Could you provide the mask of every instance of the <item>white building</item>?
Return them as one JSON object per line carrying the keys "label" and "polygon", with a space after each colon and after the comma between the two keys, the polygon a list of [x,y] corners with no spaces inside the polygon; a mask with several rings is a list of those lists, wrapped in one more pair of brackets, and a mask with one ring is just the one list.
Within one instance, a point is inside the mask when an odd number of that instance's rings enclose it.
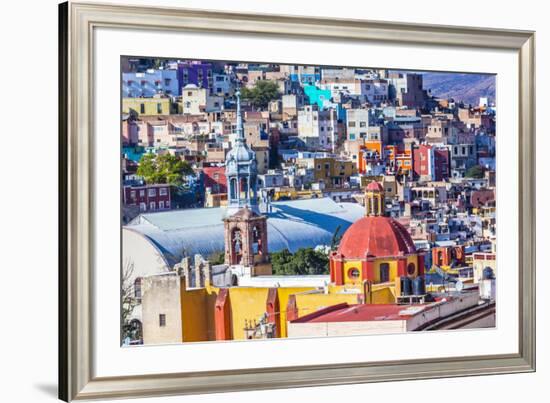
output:
{"label": "white building", "polygon": [[320,88],[326,90],[330,90],[332,98],[337,98],[341,93],[346,94],[352,96],[366,96],[367,92],[367,81],[363,80],[353,79],[346,80],[324,81],[320,84]]}
{"label": "white building", "polygon": [[347,136],[348,140],[354,140],[362,138],[367,138],[368,129],[369,125],[369,109],[349,109],[346,111],[347,129]]}
{"label": "white building", "polygon": [[389,97],[389,86],[387,80],[377,79],[372,80],[367,80],[365,83],[365,94],[370,102],[374,104],[378,105],[387,101]]}
{"label": "white building", "polygon": [[333,148],[338,136],[338,128],[336,111],[331,109],[327,110],[319,111],[315,105],[308,105],[298,112],[298,137],[304,141],[308,147],[328,149]]}
{"label": "white building", "polygon": [[208,90],[204,88],[200,88],[193,84],[189,84],[182,89],[182,98],[181,105],[183,114],[188,114],[197,115],[210,112],[220,112],[223,110],[224,102],[224,98],[221,96],[208,95]]}

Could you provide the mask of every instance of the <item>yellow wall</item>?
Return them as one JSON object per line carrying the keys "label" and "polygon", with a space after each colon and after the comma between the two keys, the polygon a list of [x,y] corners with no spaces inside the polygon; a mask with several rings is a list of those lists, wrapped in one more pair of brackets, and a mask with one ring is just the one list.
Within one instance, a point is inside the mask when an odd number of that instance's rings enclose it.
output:
{"label": "yellow wall", "polygon": [[[363,280],[361,270],[362,272],[362,262],[359,260],[355,261],[345,261],[344,264],[344,283],[347,285],[352,285],[361,286]],[[351,268],[355,268],[359,270],[359,277],[355,278],[355,279],[349,276],[349,272]]]}
{"label": "yellow wall", "polygon": [[211,287],[187,290],[182,286],[181,297],[181,302],[182,308],[181,312],[182,320],[182,336],[184,342],[215,340],[215,334],[214,309],[216,299],[219,289],[215,287]]}
{"label": "yellow wall", "polygon": [[415,265],[415,271],[414,276],[417,276],[418,274],[418,256],[414,255],[412,256],[408,256],[407,259],[407,265],[410,263],[414,263]]}
{"label": "yellow wall", "polygon": [[286,311],[290,295],[309,291],[315,289],[312,287],[292,288],[277,288],[279,302],[280,314],[280,337],[287,337],[287,313]]}
{"label": "yellow wall", "polygon": [[258,322],[262,316],[266,311],[266,305],[268,293],[268,288],[237,287],[239,288],[228,288],[229,292],[231,315],[231,321],[233,340],[245,340],[245,335],[244,329],[245,325],[245,320]]}
{"label": "yellow wall", "polygon": [[384,284],[379,286],[374,286],[372,291],[371,298],[371,304],[393,304],[396,302],[395,293],[395,287],[391,285]]}
{"label": "yellow wall", "polygon": [[301,317],[327,307],[342,303],[357,304],[358,294],[346,293],[332,293],[326,294],[319,292],[320,293],[296,294],[296,303],[298,310],[298,317]]}
{"label": "yellow wall", "polygon": [[[130,113],[130,111],[133,111],[139,115],[166,115],[170,114],[170,99],[166,98],[123,98],[123,103],[122,107],[123,113]],[[141,113],[141,107],[142,103],[144,106],[144,113]],[[157,109],[159,104],[161,108],[161,112]]]}
{"label": "yellow wall", "polygon": [[[344,283],[349,286],[361,286],[363,281],[361,269],[362,265],[361,260],[351,261],[344,261]],[[398,264],[396,259],[378,259],[374,261],[374,275],[375,277],[373,283],[380,283],[380,265],[383,263],[388,263],[390,271],[389,280],[390,282],[394,282],[397,276],[398,270]],[[414,262],[416,270],[414,275],[417,275],[418,271],[418,259],[416,255],[407,256],[407,265]],[[356,279],[349,277],[349,270],[356,267],[360,272],[360,276]]]}

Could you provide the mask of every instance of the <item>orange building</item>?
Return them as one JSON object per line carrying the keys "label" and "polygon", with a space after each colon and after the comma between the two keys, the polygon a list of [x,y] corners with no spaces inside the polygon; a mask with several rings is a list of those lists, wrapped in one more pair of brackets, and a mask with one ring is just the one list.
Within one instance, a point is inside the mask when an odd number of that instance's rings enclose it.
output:
{"label": "orange building", "polygon": [[411,146],[403,145],[386,145],[384,148],[385,157],[388,162],[390,173],[395,173],[408,174],[413,168],[413,157],[412,150]]}
{"label": "orange building", "polygon": [[432,250],[432,259],[433,265],[439,266],[464,265],[465,263],[465,253],[464,246],[463,245],[459,246],[433,247]]}
{"label": "orange building", "polygon": [[360,146],[358,154],[358,172],[362,174],[367,173],[367,165],[380,162],[383,156],[383,145],[382,140],[365,140],[364,145]]}

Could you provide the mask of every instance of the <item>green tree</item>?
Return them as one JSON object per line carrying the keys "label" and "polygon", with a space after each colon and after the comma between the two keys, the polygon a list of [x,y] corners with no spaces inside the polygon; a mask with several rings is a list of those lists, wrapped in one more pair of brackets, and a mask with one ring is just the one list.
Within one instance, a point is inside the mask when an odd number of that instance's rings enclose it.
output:
{"label": "green tree", "polygon": [[316,251],[312,248],[300,248],[293,254],[287,249],[270,254],[271,261],[274,275],[301,275],[324,274],[328,274],[328,256],[321,252]]}
{"label": "green tree", "polygon": [[465,172],[465,176],[469,178],[473,178],[478,179],[483,178],[484,174],[484,170],[482,166],[478,165],[476,165],[471,167]]}
{"label": "green tree", "polygon": [[280,95],[278,85],[274,81],[266,80],[259,80],[252,89],[245,87],[241,89],[241,92],[243,99],[250,101],[254,106],[260,108],[264,108],[268,106],[269,102],[275,99],[278,99]]}
{"label": "green tree", "polygon": [[148,184],[168,184],[177,186],[181,186],[183,183],[183,176],[193,174],[194,172],[191,166],[188,162],[170,154],[155,155],[151,154],[144,154],[140,160],[137,172],[138,175],[143,177]]}
{"label": "green tree", "polygon": [[219,265],[224,264],[225,260],[225,253],[223,252],[214,252],[208,256],[207,259],[210,263],[212,265]]}

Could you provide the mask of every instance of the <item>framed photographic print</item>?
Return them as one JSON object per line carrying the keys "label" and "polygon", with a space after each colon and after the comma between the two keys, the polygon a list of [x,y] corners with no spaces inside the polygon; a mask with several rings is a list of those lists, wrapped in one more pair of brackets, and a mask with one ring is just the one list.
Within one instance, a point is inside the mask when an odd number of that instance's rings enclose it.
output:
{"label": "framed photographic print", "polygon": [[64,400],[202,393],[535,371],[535,295],[534,32],[154,8],[69,2],[60,5],[60,398]]}

